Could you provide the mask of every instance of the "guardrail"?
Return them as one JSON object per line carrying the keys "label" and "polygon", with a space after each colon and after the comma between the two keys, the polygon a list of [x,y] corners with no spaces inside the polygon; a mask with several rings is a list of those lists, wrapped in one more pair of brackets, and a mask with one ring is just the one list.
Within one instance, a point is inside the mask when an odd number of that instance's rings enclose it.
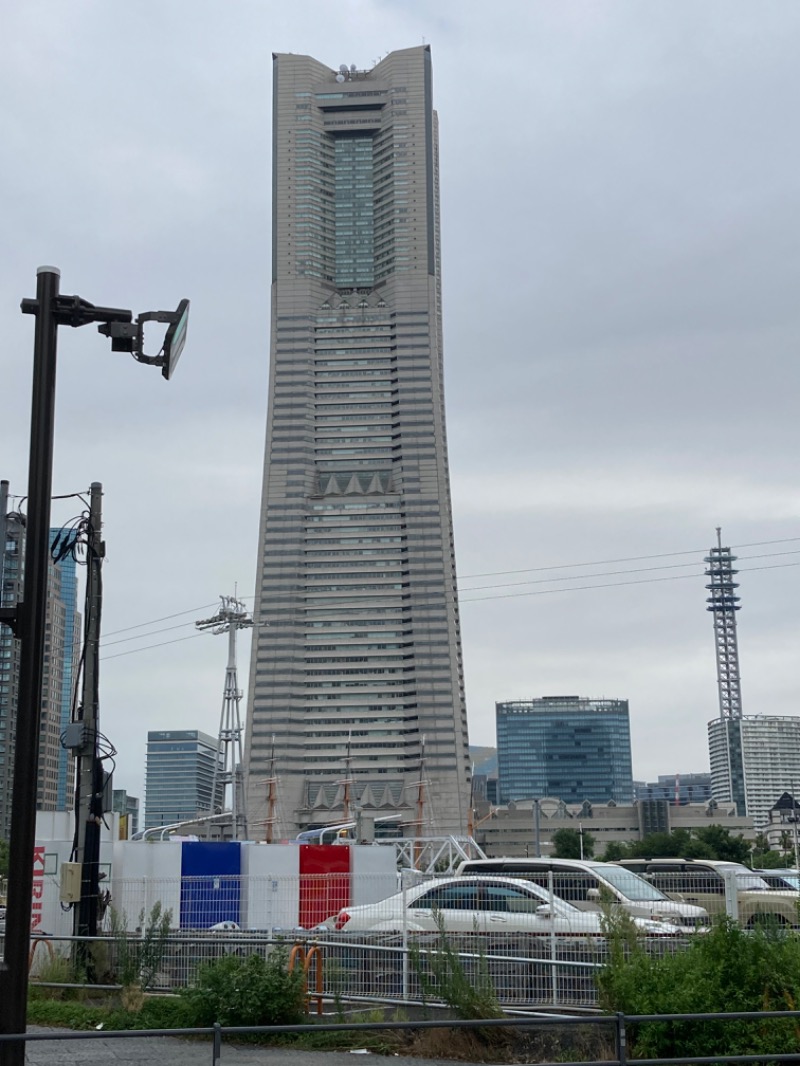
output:
{"label": "guardrail", "polygon": [[147,1039],[153,1037],[210,1037],[212,1066],[221,1063],[224,1040],[257,1035],[265,1037],[284,1034],[335,1033],[359,1033],[440,1029],[488,1031],[492,1029],[514,1030],[523,1028],[572,1027],[606,1027],[609,1035],[609,1051],[613,1048],[613,1056],[591,1060],[558,1060],[558,1066],[685,1066],[718,1063],[800,1062],[800,1052],[653,1058],[630,1058],[628,1054],[630,1026],[643,1023],[732,1021],[800,1020],[800,1010],[754,1012],[636,1015],[550,1016],[473,1020],[447,1019],[358,1023],[318,1023],[297,1025],[224,1027],[218,1024],[208,1027],[131,1031],[99,1031],[51,1033],[0,1034],[0,1043],[62,1042],[125,1039]]}

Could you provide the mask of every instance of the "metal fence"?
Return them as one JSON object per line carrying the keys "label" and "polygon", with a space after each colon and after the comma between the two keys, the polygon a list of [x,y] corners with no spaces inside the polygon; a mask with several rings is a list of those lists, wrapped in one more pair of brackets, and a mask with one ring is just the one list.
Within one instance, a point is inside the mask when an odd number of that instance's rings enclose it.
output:
{"label": "metal fence", "polygon": [[[800,1052],[788,1053],[765,1052],[761,1054],[698,1056],[638,1059],[629,1057],[629,1034],[632,1026],[649,1023],[752,1023],[761,1026],[767,1021],[787,1020],[796,1025],[800,1022],[800,1011],[749,1012],[635,1016],[622,1014],[586,1017],[557,1016],[529,1018],[510,1018],[462,1021],[451,1019],[357,1023],[318,1023],[309,1025],[233,1027],[223,1027],[218,1024],[210,1027],[172,1030],[36,1033],[0,1035],[0,1043],[40,1043],[174,1037],[209,1037],[212,1066],[217,1066],[224,1058],[224,1041],[256,1036],[267,1038],[287,1033],[302,1034],[327,1032],[346,1034],[437,1030],[481,1032],[484,1043],[492,1044],[493,1029],[517,1035],[526,1032],[538,1033],[554,1028],[566,1034],[577,1029],[593,1030],[605,1036],[605,1040],[588,1042],[588,1051],[594,1058],[571,1059],[565,1054],[552,1055],[551,1061],[563,1066],[682,1066],[716,1063],[800,1062]],[[150,1054],[143,1049],[141,1061],[152,1061]],[[565,1041],[565,1045],[572,1052],[578,1043]],[[237,1061],[243,1055],[237,1048]],[[528,1055],[523,1061],[533,1061]]]}
{"label": "metal fence", "polygon": [[[749,925],[785,914],[784,924],[796,924],[798,894],[763,891],[747,874],[693,871],[692,887],[686,871],[663,869],[648,883],[620,868],[621,895],[614,896],[594,876],[575,868],[568,873],[551,870],[515,878],[495,875],[431,876],[408,868],[400,874],[363,875],[356,880],[342,875],[113,880],[103,934],[92,946],[97,984],[115,985],[119,983],[121,939],[133,948],[147,936],[155,904],[171,913],[171,928],[154,981],[155,989],[172,992],[195,982],[199,966],[228,955],[267,954],[280,944],[288,953],[297,944],[299,961],[314,959],[310,986],[325,996],[358,1001],[417,1002],[422,996],[421,976],[430,972],[432,953],[442,951],[440,922],[450,947],[472,979],[486,973],[504,1007],[596,1007],[595,972],[604,963],[606,950],[599,912],[633,914],[647,950],[655,954],[680,950],[707,927],[708,913],[728,912]],[[71,913],[58,911],[59,927],[33,939],[31,970],[33,979],[47,978],[53,956],[72,954]],[[110,936],[113,907],[117,932]]]}

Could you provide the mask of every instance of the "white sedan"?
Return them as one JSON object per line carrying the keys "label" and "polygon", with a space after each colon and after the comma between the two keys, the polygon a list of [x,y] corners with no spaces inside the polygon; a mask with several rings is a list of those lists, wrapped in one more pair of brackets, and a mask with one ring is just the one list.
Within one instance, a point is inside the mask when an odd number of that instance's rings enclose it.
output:
{"label": "white sedan", "polygon": [[[551,901],[548,892],[534,883],[514,878],[462,877],[439,879],[417,885],[377,903],[345,907],[323,924],[338,931],[435,931],[438,917],[450,932],[547,933],[602,936],[601,915],[583,911],[556,897]],[[670,923],[635,917],[636,927],[646,935],[679,935],[682,931]]]}

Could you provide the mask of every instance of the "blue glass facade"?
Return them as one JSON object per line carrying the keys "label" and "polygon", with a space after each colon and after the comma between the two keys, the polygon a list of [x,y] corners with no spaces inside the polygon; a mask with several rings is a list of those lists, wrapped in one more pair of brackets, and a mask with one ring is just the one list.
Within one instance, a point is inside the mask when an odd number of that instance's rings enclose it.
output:
{"label": "blue glass facade", "polygon": [[148,731],[146,771],[145,829],[181,822],[222,809],[223,791],[221,782],[218,777],[216,799],[212,804],[212,792],[215,762],[219,757],[217,751],[217,739],[198,730]]}
{"label": "blue glass facade", "polygon": [[499,793],[499,803],[549,796],[569,803],[581,803],[585,800],[595,803],[613,802],[628,804],[634,801],[628,702],[623,700],[592,700],[575,697],[550,697],[532,700],[496,703]]}

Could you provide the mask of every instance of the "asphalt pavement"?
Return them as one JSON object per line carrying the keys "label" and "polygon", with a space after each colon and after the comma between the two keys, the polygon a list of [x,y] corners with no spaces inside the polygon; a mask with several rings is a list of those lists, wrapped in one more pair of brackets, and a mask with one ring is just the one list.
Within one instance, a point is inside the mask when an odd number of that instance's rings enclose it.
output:
{"label": "asphalt pavement", "polygon": [[[106,1038],[96,1033],[86,1033],[87,1039],[28,1041],[26,1062],[34,1066],[144,1066],[155,1063],[165,1066],[212,1066],[212,1038],[189,1040],[167,1037],[142,1037]],[[360,1066],[364,1066],[365,1059],[383,1061],[385,1057],[370,1053],[314,1051],[234,1045],[223,1040],[220,1063],[224,1066]],[[391,1066],[453,1066],[452,1061],[399,1056],[391,1056]],[[31,1026],[30,1033],[64,1032]]]}

